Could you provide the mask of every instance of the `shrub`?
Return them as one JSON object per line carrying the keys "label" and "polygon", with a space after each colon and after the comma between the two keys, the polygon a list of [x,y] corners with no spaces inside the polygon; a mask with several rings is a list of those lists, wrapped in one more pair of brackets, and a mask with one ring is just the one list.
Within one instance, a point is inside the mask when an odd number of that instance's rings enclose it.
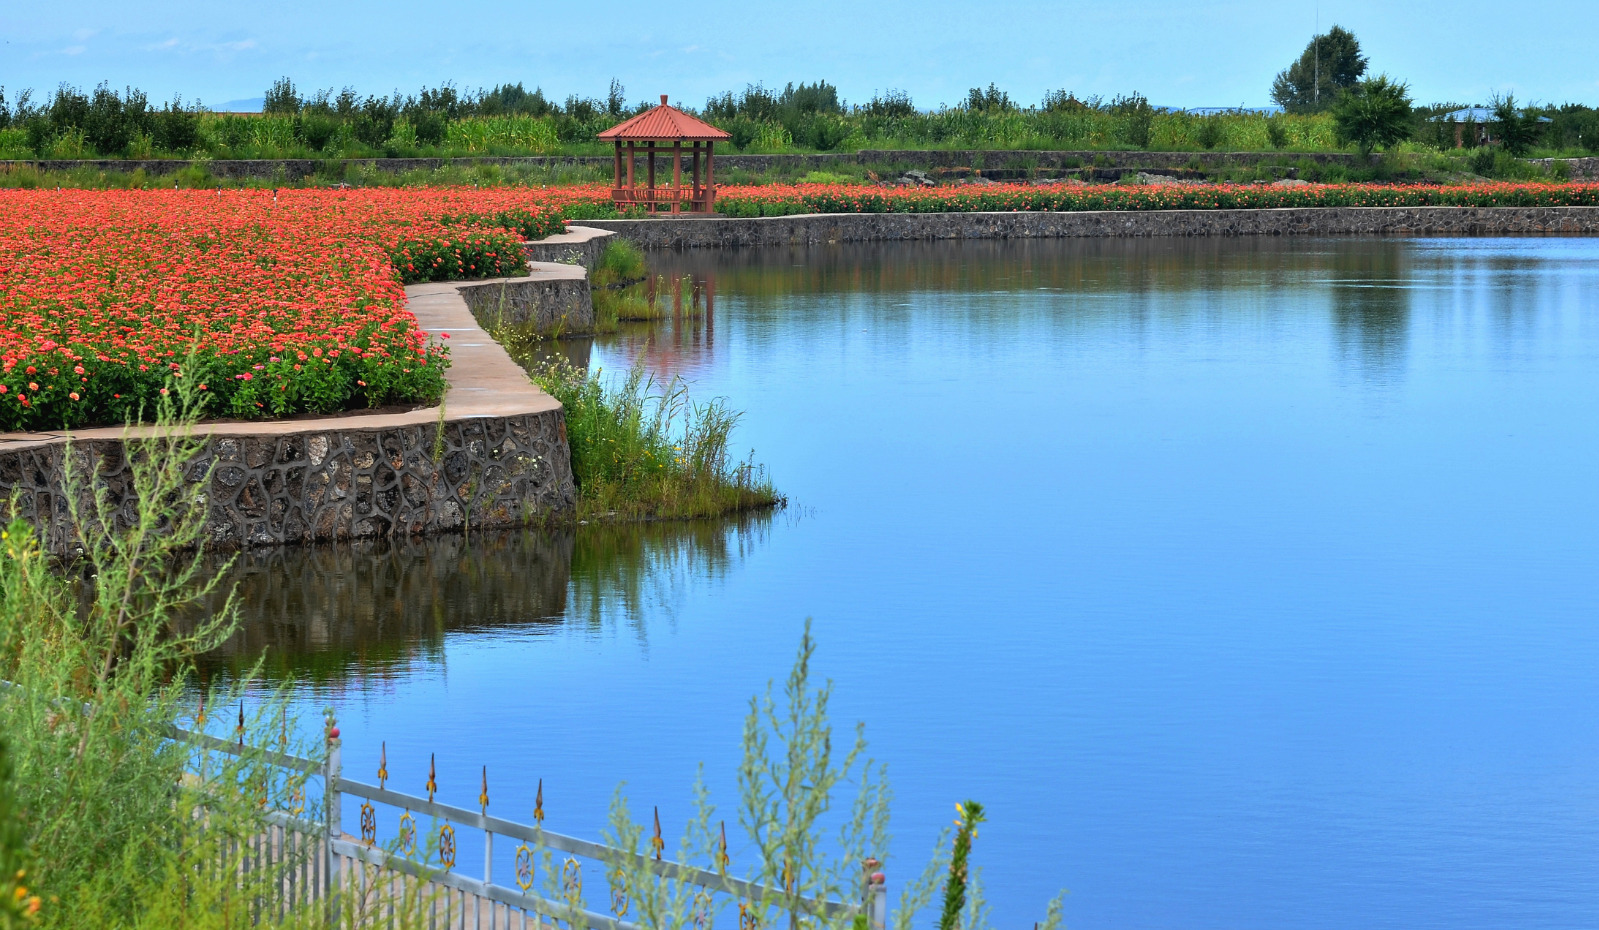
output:
{"label": "shrub", "polygon": [[406,114],[418,144],[429,146],[439,146],[445,139],[448,127],[446,118],[441,112],[414,110]]}
{"label": "shrub", "polygon": [[161,111],[154,114],[151,136],[156,147],[171,152],[184,152],[198,148],[201,144],[200,119],[197,112],[183,107],[180,100],[174,99]]}
{"label": "shrub", "polygon": [[1147,149],[1151,141],[1154,122],[1154,110],[1145,98],[1135,91],[1131,95],[1116,98],[1110,107],[1111,112],[1123,118],[1123,137],[1130,146],[1139,149]]}
{"label": "shrub", "polygon": [[761,124],[753,120],[741,118],[727,123],[724,128],[731,136],[731,145],[740,150],[745,150],[759,137],[761,130]]}
{"label": "shrub", "polygon": [[1496,133],[1505,151],[1518,158],[1525,155],[1533,147],[1540,133],[1539,117],[1536,113],[1524,112],[1517,107],[1512,94],[1494,101],[1493,111]]}
{"label": "shrub", "polygon": [[1333,109],[1334,124],[1340,140],[1355,145],[1362,154],[1370,154],[1374,149],[1390,147],[1408,137],[1411,106],[1407,85],[1393,81],[1385,74],[1361,82],[1343,93]]}
{"label": "shrub", "polygon": [[1271,117],[1266,120],[1266,129],[1269,145],[1275,149],[1284,149],[1288,143],[1288,136],[1285,121],[1277,117]]}

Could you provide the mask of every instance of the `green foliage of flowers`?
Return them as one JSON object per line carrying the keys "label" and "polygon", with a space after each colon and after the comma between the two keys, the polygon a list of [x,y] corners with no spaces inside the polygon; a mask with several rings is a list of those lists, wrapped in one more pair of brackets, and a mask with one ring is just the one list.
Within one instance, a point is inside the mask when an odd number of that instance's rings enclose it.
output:
{"label": "green foliage of flowers", "polygon": [[449,237],[429,236],[401,236],[389,246],[389,254],[404,284],[457,280],[485,277],[505,277],[526,274],[525,260],[516,241],[502,235],[478,232]]}

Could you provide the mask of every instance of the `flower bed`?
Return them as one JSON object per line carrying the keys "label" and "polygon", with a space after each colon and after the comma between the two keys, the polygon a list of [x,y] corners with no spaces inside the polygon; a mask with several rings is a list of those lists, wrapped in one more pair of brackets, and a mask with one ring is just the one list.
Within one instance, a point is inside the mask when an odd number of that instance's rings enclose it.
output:
{"label": "flower bed", "polygon": [[359,191],[99,192],[0,191],[0,432],[122,423],[137,418],[179,376],[202,392],[211,416],[273,417],[403,403],[436,403],[444,388],[445,350],[429,343],[404,304],[404,282],[523,274],[522,238],[564,229],[556,207],[576,193],[416,189]]}
{"label": "flower bed", "polygon": [[779,216],[812,213],[925,213],[1006,211],[1128,211],[1308,207],[1501,206],[1599,206],[1599,184],[1485,183],[1459,186],[1350,184],[1279,187],[1260,185],[1050,185],[1005,184],[926,188],[886,188],[864,185],[805,184],[721,187],[717,203],[718,212],[734,217]]}

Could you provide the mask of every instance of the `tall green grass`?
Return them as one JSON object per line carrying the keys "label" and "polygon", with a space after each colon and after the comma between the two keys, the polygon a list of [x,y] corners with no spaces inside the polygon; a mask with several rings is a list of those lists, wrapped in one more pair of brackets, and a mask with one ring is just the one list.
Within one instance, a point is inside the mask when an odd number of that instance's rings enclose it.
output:
{"label": "tall green grass", "polygon": [[593,288],[613,288],[643,280],[647,273],[645,258],[642,250],[631,241],[613,236],[607,243],[594,267],[589,270],[589,280]]}
{"label": "tall green grass", "polygon": [[577,516],[579,520],[680,519],[700,518],[781,505],[786,499],[776,491],[764,469],[750,458],[736,460],[730,452],[730,438],[740,416],[721,399],[701,403],[691,399],[687,385],[677,377],[663,384],[637,364],[620,382],[609,384],[601,371],[586,371],[559,359],[533,366],[532,380],[563,404],[579,498]]}
{"label": "tall green grass", "polygon": [[[12,519],[0,532],[0,725],[8,758],[0,767],[0,865],[8,870],[3,887],[24,910],[38,909],[21,924],[46,928],[324,926],[351,902],[331,900],[280,910],[277,891],[301,861],[287,854],[277,864],[245,863],[246,845],[265,832],[264,809],[306,806],[304,775],[289,777],[266,761],[267,750],[283,750],[315,758],[326,752],[324,739],[301,740],[280,696],[253,699],[254,711],[221,729],[241,741],[241,755],[211,753],[171,737],[170,725],[195,717],[199,706],[192,684],[193,659],[233,633],[237,606],[195,554],[206,527],[208,471],[197,463],[203,442],[191,432],[199,409],[163,406],[154,436],[126,437],[122,446],[69,446],[63,495],[75,532],[72,561],[63,563],[47,555],[28,520]],[[232,706],[238,690],[207,695],[209,707]],[[112,483],[132,489],[134,505],[110,499]],[[214,609],[199,614],[195,608],[208,600]]]}

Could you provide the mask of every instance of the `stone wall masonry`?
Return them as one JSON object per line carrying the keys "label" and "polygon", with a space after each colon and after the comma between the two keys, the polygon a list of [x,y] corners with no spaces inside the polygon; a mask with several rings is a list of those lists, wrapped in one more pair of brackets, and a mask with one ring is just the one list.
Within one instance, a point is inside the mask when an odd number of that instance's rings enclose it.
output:
{"label": "stone wall masonry", "polygon": [[1529,163],[1548,169],[1564,164],[1567,172],[1567,179],[1576,182],[1599,180],[1599,157],[1583,157],[1564,159],[1531,159]]}
{"label": "stone wall masonry", "polygon": [[592,220],[585,224],[612,231],[647,249],[676,249],[805,245],[842,242],[955,239],[1277,235],[1433,235],[1454,236],[1599,234],[1599,207],[1524,208],[1520,207],[1400,207],[1392,208],[1305,208],[1217,210],[946,213],[934,214],[815,214],[767,218]]}
{"label": "stone wall masonry", "polygon": [[491,280],[460,285],[458,289],[478,324],[489,329],[505,325],[518,326],[530,325],[543,333],[581,334],[591,332],[595,326],[591,291],[585,268],[576,264],[529,262],[536,274],[529,277]]}
{"label": "stone wall masonry", "polygon": [[[572,509],[576,498],[563,412],[558,402],[532,385],[519,365],[475,323],[458,283],[408,286],[409,305],[426,331],[437,337],[450,336],[452,364],[443,406],[397,413],[351,414],[306,420],[200,424],[201,453],[186,465],[192,481],[210,477],[204,545],[214,549],[437,533],[470,528],[508,527]],[[94,474],[109,494],[115,520],[125,523],[135,516],[135,503],[124,429],[108,428],[58,433],[0,434],[0,501],[16,496],[20,516],[34,521],[51,552],[67,555],[77,543],[63,475],[70,455],[74,475]],[[139,428],[131,436],[149,436],[150,428]]]}
{"label": "stone wall masonry", "polygon": [[613,233],[582,225],[570,225],[565,233],[557,234],[523,244],[524,252],[530,262],[574,264],[590,269],[595,267]]}

